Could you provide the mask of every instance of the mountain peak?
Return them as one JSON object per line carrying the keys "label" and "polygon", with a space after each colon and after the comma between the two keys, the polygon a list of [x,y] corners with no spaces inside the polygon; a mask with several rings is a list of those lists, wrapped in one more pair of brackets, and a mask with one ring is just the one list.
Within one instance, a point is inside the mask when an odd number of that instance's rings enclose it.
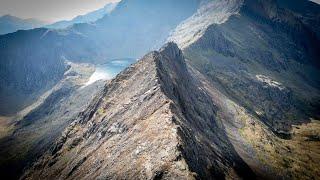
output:
{"label": "mountain peak", "polygon": [[200,6],[197,10],[197,12],[190,17],[179,24],[169,37],[168,40],[178,43],[179,47],[183,49],[187,47],[198,40],[205,32],[208,27],[213,24],[221,24],[227,21],[229,18],[231,16],[238,13],[243,2],[243,0],[218,0],[212,1],[208,0],[204,0],[200,2]]}
{"label": "mountain peak", "polygon": [[179,48],[176,43],[173,42],[169,42],[167,43],[161,48],[159,52],[163,55],[166,56],[171,59],[183,59],[182,51]]}

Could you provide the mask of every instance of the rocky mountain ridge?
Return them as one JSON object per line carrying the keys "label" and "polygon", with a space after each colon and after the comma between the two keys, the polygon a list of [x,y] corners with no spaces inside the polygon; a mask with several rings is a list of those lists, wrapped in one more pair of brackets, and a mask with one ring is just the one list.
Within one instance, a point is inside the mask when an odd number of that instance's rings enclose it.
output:
{"label": "rocky mountain ridge", "polygon": [[[157,52],[150,52],[135,64],[125,70],[107,84],[102,92],[97,95],[89,107],[78,116],[64,132],[53,148],[42,156],[24,175],[22,179],[52,178],[71,179],[86,178],[108,179],[121,178],[174,179],[178,178],[191,179],[215,178],[222,179],[258,178],[267,179],[274,177],[281,178],[314,178],[320,171],[315,166],[320,158],[320,154],[317,148],[320,142],[309,138],[316,137],[320,129],[319,123],[314,122],[300,126],[294,126],[294,132],[290,140],[284,140],[278,137],[265,125],[261,119],[222,91],[220,87],[190,64],[186,64],[182,51],[173,43],[169,43]],[[264,82],[273,83],[278,88],[278,84],[267,79],[263,76],[259,76]],[[313,153],[313,160],[305,160],[309,151]]]}
{"label": "rocky mountain ridge", "polygon": [[190,179],[210,177],[215,178],[227,177],[232,178],[254,176],[250,169],[230,146],[223,129],[215,119],[215,106],[205,92],[197,86],[197,81],[191,77],[187,69],[182,53],[175,44],[169,43],[158,52],[149,53],[134,65],[126,69],[107,85],[103,93],[97,96],[95,100],[87,110],[80,114],[77,120],[72,123],[51,151],[38,161],[33,168],[29,170],[23,178],[28,179],[39,178],[61,178],[65,179],[86,178],[182,178]]}

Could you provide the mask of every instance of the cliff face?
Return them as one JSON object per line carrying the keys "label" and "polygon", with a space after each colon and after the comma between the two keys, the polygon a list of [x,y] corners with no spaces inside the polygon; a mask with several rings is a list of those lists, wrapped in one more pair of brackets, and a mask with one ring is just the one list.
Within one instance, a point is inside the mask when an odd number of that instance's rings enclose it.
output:
{"label": "cliff face", "polygon": [[128,179],[141,178],[181,178],[192,179],[196,178],[247,177],[253,176],[251,170],[240,158],[229,141],[222,125],[216,119],[216,108],[204,90],[200,88],[198,82],[188,72],[182,53],[175,44],[169,43],[158,52],[151,52],[134,65],[128,68],[105,86],[104,92],[97,96],[90,106],[68,127],[54,148],[44,156],[23,177],[27,179],[50,178],[75,179],[80,178],[124,178]]}

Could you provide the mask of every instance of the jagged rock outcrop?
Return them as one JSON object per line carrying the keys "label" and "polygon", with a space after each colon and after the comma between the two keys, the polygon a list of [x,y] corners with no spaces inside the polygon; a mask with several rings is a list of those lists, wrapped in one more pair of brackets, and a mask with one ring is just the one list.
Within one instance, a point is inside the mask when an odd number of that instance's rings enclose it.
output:
{"label": "jagged rock outcrop", "polygon": [[189,74],[182,53],[175,44],[169,43],[158,52],[152,52],[145,56],[138,62],[121,73],[113,80],[105,86],[104,92],[97,96],[90,106],[68,127],[53,149],[42,157],[23,177],[23,179],[58,179],[137,179],[142,178],[153,179],[162,178],[183,179],[206,178],[228,178],[249,177],[254,175],[250,169],[237,154],[232,145],[228,140],[222,125],[216,119],[216,108],[204,90],[197,86],[199,82]]}

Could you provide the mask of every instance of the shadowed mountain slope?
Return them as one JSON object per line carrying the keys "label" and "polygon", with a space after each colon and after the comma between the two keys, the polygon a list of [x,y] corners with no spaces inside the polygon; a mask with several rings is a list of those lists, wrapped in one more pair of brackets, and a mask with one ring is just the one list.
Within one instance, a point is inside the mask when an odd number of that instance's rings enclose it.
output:
{"label": "shadowed mountain slope", "polygon": [[320,74],[319,65],[320,53],[320,42],[310,26],[302,22],[293,14],[289,11],[278,6],[275,1],[256,1],[246,0],[238,13],[232,16],[225,22],[221,24],[213,24],[207,28],[202,37],[197,41],[184,49],[188,62],[212,81],[216,87],[220,87],[222,92],[224,92],[261,119],[277,133],[284,135],[290,132],[292,124],[299,124],[304,122],[308,122],[310,117],[319,118],[319,105],[320,100],[319,93],[320,83],[318,78]]}
{"label": "shadowed mountain slope", "polygon": [[105,82],[97,82],[88,86],[83,87],[95,69],[92,65],[84,64],[79,64],[69,63],[69,70],[63,75],[63,79],[57,83],[54,87],[46,92],[36,101],[18,113],[17,115],[10,117],[10,122],[11,126],[1,126],[2,129],[7,129],[6,134],[1,134],[0,141],[0,173],[2,178],[9,179],[17,179],[21,174],[23,169],[50,148],[57,138],[60,137],[61,133],[74,119],[78,114],[80,112],[87,107],[95,95],[103,89]]}

